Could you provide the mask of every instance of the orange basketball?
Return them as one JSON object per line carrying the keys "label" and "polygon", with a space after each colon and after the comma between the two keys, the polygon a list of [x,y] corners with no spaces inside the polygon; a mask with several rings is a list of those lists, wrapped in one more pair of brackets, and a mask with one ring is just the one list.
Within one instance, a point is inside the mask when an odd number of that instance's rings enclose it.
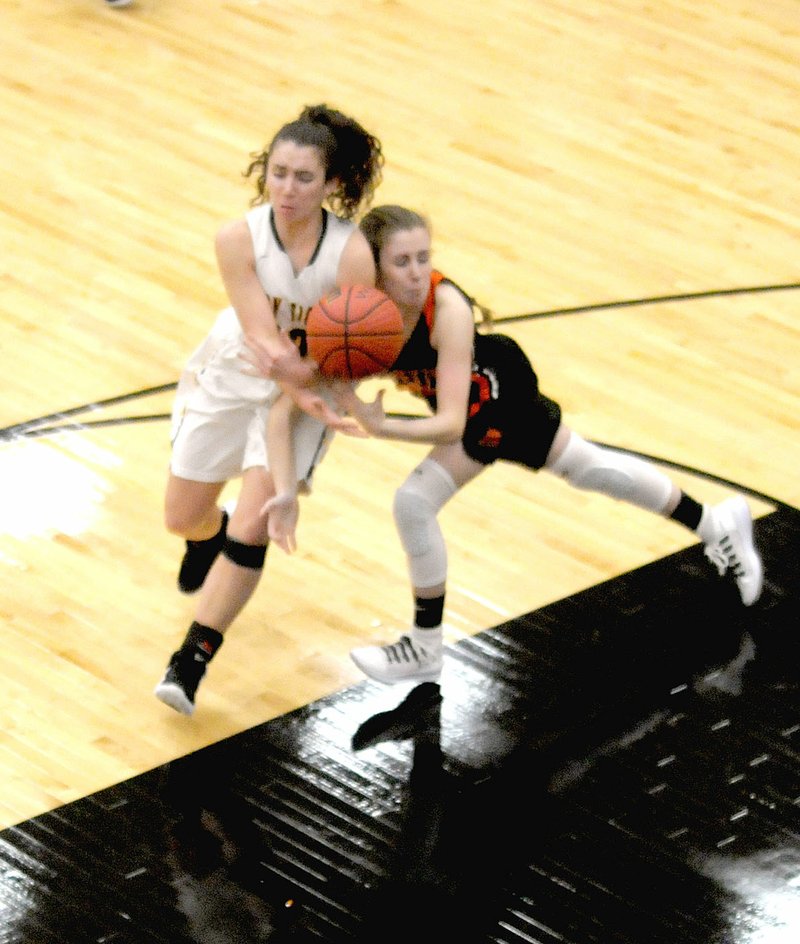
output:
{"label": "orange basketball", "polygon": [[359,379],[387,371],[395,361],[403,345],[403,320],[399,309],[386,294],[373,287],[355,285],[333,290],[321,299],[309,312],[306,328],[308,354],[316,361],[323,376],[330,378]]}

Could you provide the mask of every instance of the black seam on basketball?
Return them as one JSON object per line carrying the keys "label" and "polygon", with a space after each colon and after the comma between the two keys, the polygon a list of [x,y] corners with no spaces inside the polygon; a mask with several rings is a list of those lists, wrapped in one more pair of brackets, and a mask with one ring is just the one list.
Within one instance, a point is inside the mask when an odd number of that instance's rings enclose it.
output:
{"label": "black seam on basketball", "polygon": [[[376,356],[371,347],[376,340],[380,343],[395,339],[399,350],[403,342],[402,320],[395,304],[387,295],[374,287],[353,285],[337,289],[319,300],[316,307],[323,320],[322,331],[308,332],[309,351],[314,347],[313,337],[331,346],[333,350],[314,353],[322,373],[331,376],[339,375],[357,379],[387,370],[397,357],[394,351],[387,357]],[[378,296],[365,311],[354,314],[352,308],[374,296]],[[370,330],[363,326],[380,313],[379,325]],[[399,329],[395,323],[400,320]]]}
{"label": "black seam on basketball", "polygon": [[348,306],[347,319],[349,323],[352,319],[352,324],[357,324],[370,316],[375,311],[388,302],[392,304],[391,300],[387,297],[379,300],[370,308],[362,313],[356,318],[351,319]]}

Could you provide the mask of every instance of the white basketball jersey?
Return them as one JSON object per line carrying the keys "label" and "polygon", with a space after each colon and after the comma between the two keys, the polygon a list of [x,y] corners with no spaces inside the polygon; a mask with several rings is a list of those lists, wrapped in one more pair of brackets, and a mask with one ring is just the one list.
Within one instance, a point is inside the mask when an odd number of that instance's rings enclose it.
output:
{"label": "white basketball jersey", "polygon": [[[323,210],[323,229],[314,255],[300,273],[296,274],[275,230],[270,205],[264,204],[251,210],[246,217],[253,243],[257,275],[271,306],[277,324],[296,340],[301,338],[310,308],[324,295],[335,287],[339,263],[345,245],[355,227],[354,223],[340,219],[327,210]],[[246,373],[247,365],[240,356],[245,349],[242,330],[234,309],[229,307],[220,312],[209,334],[191,356],[179,383],[178,393],[186,394],[198,385],[213,398],[265,402],[277,396],[278,388],[274,382]]]}

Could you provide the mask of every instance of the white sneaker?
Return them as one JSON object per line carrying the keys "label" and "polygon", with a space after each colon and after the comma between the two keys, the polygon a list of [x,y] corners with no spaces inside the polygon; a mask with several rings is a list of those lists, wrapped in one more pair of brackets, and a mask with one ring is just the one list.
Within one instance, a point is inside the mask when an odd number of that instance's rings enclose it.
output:
{"label": "white sneaker", "polygon": [[727,500],[712,508],[714,538],[706,543],[704,550],[705,555],[717,568],[721,576],[729,570],[733,572],[743,604],[749,606],[760,597],[763,580],[763,564],[753,542],[752,519],[748,504],[743,497],[738,496]]}
{"label": "white sneaker", "polygon": [[437,678],[441,674],[443,662],[441,645],[429,650],[413,642],[410,636],[404,634],[397,643],[383,646],[367,646],[353,649],[350,654],[353,661],[369,678],[385,683],[392,683],[410,680],[429,680]]}

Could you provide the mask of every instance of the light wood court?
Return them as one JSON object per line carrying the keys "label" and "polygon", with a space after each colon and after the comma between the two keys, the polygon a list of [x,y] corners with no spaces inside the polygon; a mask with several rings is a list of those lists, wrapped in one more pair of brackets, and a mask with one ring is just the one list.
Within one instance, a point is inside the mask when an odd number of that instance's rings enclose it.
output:
{"label": "light wood court", "polygon": [[[324,101],[354,115],[382,139],[388,161],[377,201],[410,204],[433,219],[437,265],[503,317],[585,307],[588,311],[506,324],[533,359],[545,391],[562,403],[567,420],[587,437],[674,463],[678,480],[700,499],[716,500],[741,489],[760,515],[775,501],[800,506],[800,335],[797,318],[800,275],[800,14],[794,0],[663,0],[403,2],[136,0],[128,10],[109,9],[102,0],[0,0],[2,275],[2,430],[65,411],[76,430],[37,435],[11,431],[0,444],[0,625],[0,827],[11,825],[276,716],[360,680],[348,650],[408,622],[411,600],[390,510],[393,490],[424,451],[405,445],[338,439],[319,472],[314,496],[304,502],[299,550],[291,559],[273,550],[263,582],[211,668],[192,722],[167,710],[150,692],[191,619],[193,603],[174,587],[182,546],[161,524],[170,430],[166,419],[121,420],[169,413],[171,393],[135,394],[171,384],[225,300],[212,249],[219,224],[246,212],[253,188],[241,176],[250,156],[306,104]],[[673,524],[511,467],[496,467],[456,498],[441,516],[450,546],[449,636],[453,642],[685,547],[692,537]],[[395,394],[386,401],[399,412],[416,408]],[[109,400],[109,405],[71,415],[67,411]],[[613,307],[636,298],[657,302]]]}

